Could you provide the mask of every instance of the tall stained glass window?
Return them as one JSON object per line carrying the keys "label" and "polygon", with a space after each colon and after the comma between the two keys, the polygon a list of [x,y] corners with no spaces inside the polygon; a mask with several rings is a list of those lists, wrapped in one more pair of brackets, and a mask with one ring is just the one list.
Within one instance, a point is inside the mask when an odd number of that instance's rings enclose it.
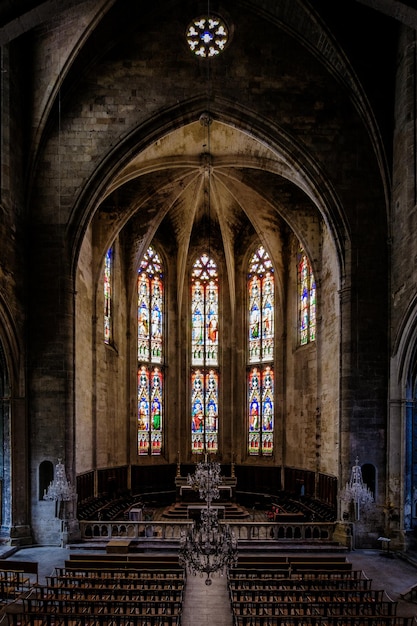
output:
{"label": "tall stained glass window", "polygon": [[194,263],[191,278],[191,366],[191,437],[192,453],[214,452],[218,452],[218,386],[219,382],[218,367],[219,340],[218,331],[218,302],[219,298],[218,287],[218,276],[216,262],[206,254],[202,254]]}
{"label": "tall stained glass window", "polygon": [[274,415],[275,411],[274,386],[274,368],[273,370],[275,321],[274,310],[275,303],[274,288],[274,273],[271,260],[263,246],[259,246],[251,258],[249,263],[247,287],[248,291],[248,365],[247,390],[248,422],[248,451],[250,455],[257,455],[268,456],[273,454]]}
{"label": "tall stained glass window", "polygon": [[316,340],[316,283],[310,262],[303,248],[300,246],[298,254],[298,294],[299,334],[299,341],[300,345],[305,345]]}
{"label": "tall stained glass window", "polygon": [[162,450],[163,418],[163,311],[164,289],[162,264],[157,252],[150,246],[143,258],[138,272],[137,293],[138,298],[137,313],[138,317],[137,330],[138,366],[138,455],[160,455]]}
{"label": "tall stained glass window", "polygon": [[111,344],[113,339],[113,328],[112,293],[113,271],[113,264],[114,250],[112,246],[107,252],[105,257],[103,289],[104,293],[104,342],[107,344]]}

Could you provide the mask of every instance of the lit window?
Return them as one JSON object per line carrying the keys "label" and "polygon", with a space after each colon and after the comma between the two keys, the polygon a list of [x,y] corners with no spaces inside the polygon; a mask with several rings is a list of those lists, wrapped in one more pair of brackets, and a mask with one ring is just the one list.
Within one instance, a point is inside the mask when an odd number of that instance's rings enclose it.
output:
{"label": "lit window", "polygon": [[163,276],[162,265],[158,255],[153,248],[149,247],[142,260],[138,273],[137,293],[138,297],[137,319],[138,373],[138,455],[160,455],[162,450],[163,419],[163,373],[162,369],[163,357]]}
{"label": "lit window", "polygon": [[218,277],[216,264],[206,253],[194,262],[191,278],[191,324],[192,330],[191,341],[191,444],[193,453],[213,452],[218,452],[218,360],[219,341],[218,328]]}
{"label": "lit window", "polygon": [[316,283],[310,262],[303,248],[300,247],[298,254],[298,300],[299,304],[298,308],[299,322],[299,341],[300,345],[305,345],[316,340]]}
{"label": "lit window", "polygon": [[226,47],[228,40],[228,30],[225,23],[219,17],[212,17],[203,16],[193,20],[187,28],[186,39],[191,51],[197,56],[203,58],[214,57],[220,54]]}
{"label": "lit window", "polygon": [[113,271],[113,259],[114,251],[112,246],[107,252],[105,257],[103,289],[104,291],[104,342],[107,344],[111,344],[113,339],[112,308],[112,293]]}
{"label": "lit window", "polygon": [[248,451],[250,455],[258,455],[267,456],[272,455],[273,451],[274,411],[274,375],[271,367],[267,366],[261,370],[255,367],[250,370],[248,378],[249,432]]}
{"label": "lit window", "polygon": [[248,362],[251,366],[248,373],[247,385],[248,393],[248,451],[250,455],[270,456],[273,452],[274,415],[275,411],[274,390],[274,373],[273,366],[265,363],[273,362],[274,356],[274,345],[275,323],[274,308],[275,304],[274,293],[274,274],[271,260],[263,246],[259,246],[250,259],[247,284],[248,294]]}

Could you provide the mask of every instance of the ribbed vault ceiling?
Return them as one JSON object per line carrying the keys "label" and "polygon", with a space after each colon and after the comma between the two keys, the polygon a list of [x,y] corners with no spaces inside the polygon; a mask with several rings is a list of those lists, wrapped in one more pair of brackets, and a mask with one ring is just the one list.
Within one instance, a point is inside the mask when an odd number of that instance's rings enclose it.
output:
{"label": "ribbed vault ceiling", "polygon": [[118,217],[118,208],[131,218],[139,213],[143,234],[157,231],[164,219],[179,245],[185,249],[200,236],[206,236],[209,228],[213,236],[221,238],[223,250],[231,250],[240,234],[252,228],[262,238],[279,226],[282,218],[294,227],[294,211],[316,210],[301,188],[306,186],[299,171],[281,155],[245,132],[215,120],[207,124],[203,115],[200,120],[182,127],[157,141],[138,155],[120,171],[109,187],[102,209]]}

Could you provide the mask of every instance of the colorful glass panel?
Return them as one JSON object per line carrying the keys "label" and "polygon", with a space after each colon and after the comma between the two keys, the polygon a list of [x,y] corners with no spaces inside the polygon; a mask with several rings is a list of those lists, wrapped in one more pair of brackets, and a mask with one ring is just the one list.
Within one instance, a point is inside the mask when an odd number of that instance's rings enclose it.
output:
{"label": "colorful glass panel", "polygon": [[192,365],[202,365],[204,362],[204,288],[198,279],[192,286],[192,355]]}
{"label": "colorful glass panel", "polygon": [[139,368],[138,377],[138,455],[145,455],[149,453],[149,398],[150,394],[149,375],[148,369],[144,366]]}
{"label": "colorful glass panel", "polygon": [[300,345],[305,345],[310,342],[315,340],[316,336],[316,285],[313,271],[309,260],[303,249],[299,248],[298,275],[299,301],[299,337]]}
{"label": "colorful glass panel", "polygon": [[206,376],[205,383],[205,432],[206,448],[209,453],[217,453],[218,449],[218,373],[214,370],[210,370]]}
{"label": "colorful glass panel", "polygon": [[201,369],[192,370],[191,377],[192,388],[191,395],[192,423],[192,449],[193,453],[201,453],[205,451],[215,454],[218,450],[218,375],[216,371],[211,368],[205,376]]}
{"label": "colorful glass panel", "polygon": [[163,374],[162,369],[152,364],[163,364],[163,304],[164,290],[162,265],[158,255],[153,248],[149,247],[142,260],[138,273],[137,293],[138,297],[137,331],[138,345],[137,351],[138,359],[138,455],[160,455],[162,450],[163,430]]}
{"label": "colorful glass panel", "polygon": [[248,395],[249,417],[249,454],[258,456],[260,447],[260,423],[261,401],[261,383],[259,370],[257,368],[253,368],[249,374],[248,383]]}
{"label": "colorful glass panel", "polygon": [[138,360],[142,360],[146,361],[149,360],[149,354],[150,350],[149,345],[149,302],[150,288],[149,279],[147,275],[144,273],[138,276],[138,355]]}
{"label": "colorful glass panel", "polygon": [[262,374],[262,454],[265,456],[271,455],[273,451],[273,439],[274,417],[274,378],[272,369],[270,367],[266,367]]}
{"label": "colorful glass panel", "polygon": [[186,36],[187,42],[191,50],[197,57],[206,58],[214,57],[221,53],[225,48],[228,40],[228,30],[226,25],[220,18],[212,16],[201,16],[192,20],[187,29]]}
{"label": "colorful glass panel", "polygon": [[273,360],[274,350],[274,282],[272,274],[268,271],[262,279],[262,361],[268,361]]}
{"label": "colorful glass panel", "polygon": [[191,379],[192,383],[191,394],[192,422],[192,451],[196,453],[203,451],[204,445],[204,376],[200,369],[192,372]]}
{"label": "colorful glass panel", "polygon": [[158,276],[154,276],[151,281],[151,361],[160,363],[162,359],[162,314],[163,292],[162,282]]}
{"label": "colorful glass panel", "polygon": [[248,378],[248,451],[251,456],[259,455],[268,456],[273,454],[274,402],[274,378],[272,366],[262,367],[263,363],[272,362],[274,358],[275,324],[274,307],[275,309],[274,278],[272,263],[267,252],[263,246],[259,247],[249,260],[248,285],[248,325],[249,329],[248,346],[248,364],[258,364],[249,371]]}
{"label": "colorful glass panel", "polygon": [[250,280],[249,289],[249,362],[256,362],[260,361],[261,355],[261,336],[260,329],[261,307],[260,301],[261,295],[261,281],[257,276],[253,276]]}
{"label": "colorful glass panel", "polygon": [[193,453],[209,452],[214,453],[218,451],[218,372],[214,367],[218,366],[219,356],[218,277],[216,263],[207,254],[203,254],[196,261],[193,266],[191,278],[191,363],[194,368],[191,373],[191,445]]}
{"label": "colorful glass panel", "polygon": [[206,300],[206,314],[205,318],[206,322],[205,326],[206,340],[206,365],[218,365],[218,301],[217,284],[212,280],[210,280],[205,290]]}
{"label": "colorful glass panel", "polygon": [[261,245],[252,256],[249,263],[248,283],[249,301],[249,363],[256,363],[266,361],[272,361],[274,357],[274,308],[275,304],[274,295],[274,280],[272,264],[268,254]]}
{"label": "colorful glass panel", "polygon": [[162,415],[163,411],[162,390],[163,381],[161,372],[156,366],[153,370],[150,389],[151,395],[151,451],[152,455],[158,455],[161,453],[162,441]]}
{"label": "colorful glass panel", "polygon": [[274,376],[272,367],[268,366],[261,370],[255,367],[250,370],[248,377],[248,401],[249,413],[248,417],[249,425],[249,429],[248,450],[250,455],[259,455],[268,456],[272,455],[273,451],[274,415]]}
{"label": "colorful glass panel", "polygon": [[315,341],[316,335],[316,285],[314,275],[310,265],[310,309],[309,314],[310,312],[309,321],[309,341]]}
{"label": "colorful glass panel", "polygon": [[110,248],[107,252],[105,257],[104,274],[104,340],[106,344],[110,344],[112,340],[112,291],[113,269],[113,248]]}

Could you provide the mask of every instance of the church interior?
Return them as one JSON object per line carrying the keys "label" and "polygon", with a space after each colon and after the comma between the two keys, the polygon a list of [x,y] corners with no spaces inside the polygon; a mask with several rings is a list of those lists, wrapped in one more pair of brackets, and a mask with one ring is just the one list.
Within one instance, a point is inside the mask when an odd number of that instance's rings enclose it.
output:
{"label": "church interior", "polygon": [[199,499],[188,478],[201,464],[215,462],[222,473],[216,512],[230,523],[244,545],[257,540],[332,540],[345,547],[377,548],[384,537],[392,550],[413,551],[417,537],[417,12],[413,0],[162,0],[152,3],[123,0],[4,0],[0,2],[1,85],[0,150],[0,443],[1,542],[8,546],[61,545],[93,540],[147,539],[148,535],[176,543],[181,523],[200,513]]}

